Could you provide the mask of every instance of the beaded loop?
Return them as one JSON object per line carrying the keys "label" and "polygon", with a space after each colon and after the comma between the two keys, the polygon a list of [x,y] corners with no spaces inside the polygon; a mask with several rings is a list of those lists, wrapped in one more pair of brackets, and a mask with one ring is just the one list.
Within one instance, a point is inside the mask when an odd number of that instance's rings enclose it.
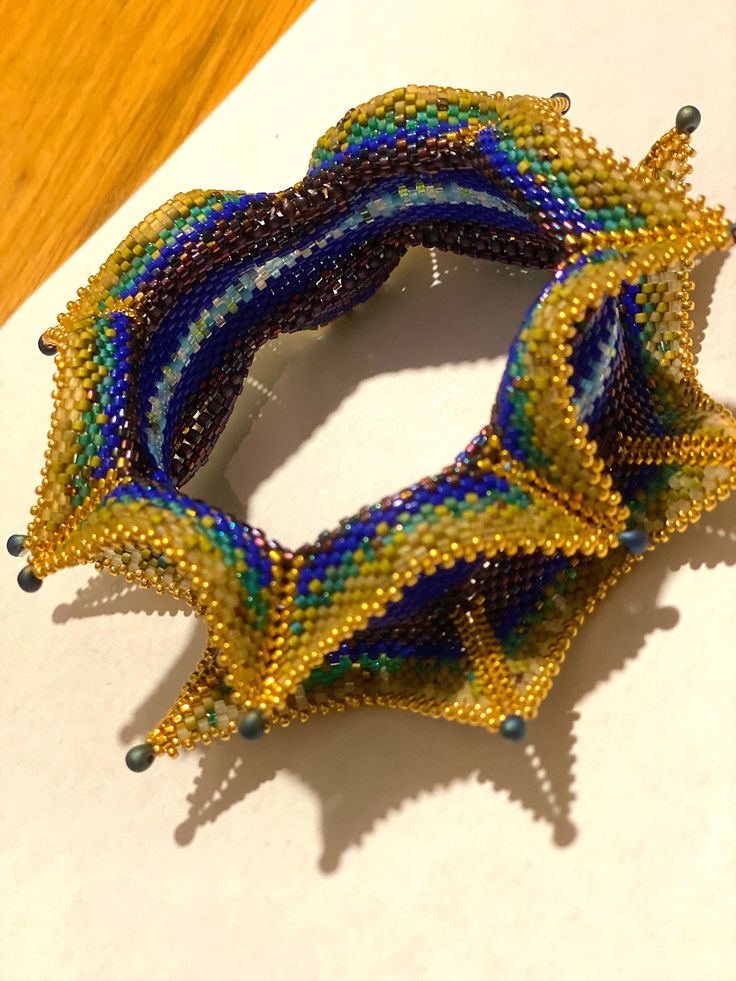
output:
{"label": "beaded loop", "polygon": [[[690,337],[690,268],[699,257],[734,243],[723,214],[687,197],[690,134],[684,124],[665,134],[637,169],[601,150],[563,117],[570,101],[560,93],[548,99],[409,85],[352,109],[317,141],[305,178],[287,191],[265,194],[213,191],[178,194],[134,228],[44,337],[56,346],[56,393],[47,463],[25,543],[32,565],[22,575],[29,588],[58,569],[86,562],[186,600],[206,623],[208,647],[170,710],[128,759],[133,769],[144,769],[154,757],[237,734],[254,739],[273,725],[362,704],[386,705],[478,725],[519,739],[549,690],[581,621],[644,553],[697,519],[731,491],[736,480],[736,422],[697,383]],[[512,345],[492,418],[448,467],[361,510],[295,552],[179,489],[208,457],[230,413],[257,348],[279,333],[319,326],[373,295],[408,248],[417,244],[552,271],[553,278],[527,314]]]}

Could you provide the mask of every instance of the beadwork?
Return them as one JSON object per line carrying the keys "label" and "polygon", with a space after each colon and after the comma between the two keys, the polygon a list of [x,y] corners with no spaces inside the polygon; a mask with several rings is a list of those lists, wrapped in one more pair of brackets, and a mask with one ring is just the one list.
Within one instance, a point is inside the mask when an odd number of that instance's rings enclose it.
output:
{"label": "beadwork", "polygon": [[[12,536],[9,549],[30,556],[18,579],[30,591],[55,570],[85,562],[187,601],[207,625],[207,647],[169,712],[127,758],[130,768],[142,771],[155,758],[236,734],[255,739],[274,725],[363,704],[391,706],[478,725],[518,740],[549,690],[581,621],[643,554],[714,507],[736,485],[736,421],[698,385],[690,336],[690,271],[699,257],[734,244],[724,213],[688,196],[690,136],[700,117],[688,106],[637,168],[601,149],[563,118],[569,101],[409,85],[351,110],[316,143],[305,179],[279,193],[200,191],[177,195],[136,227],[41,339],[40,348],[56,355],[54,406],[49,446],[27,536]],[[512,345],[492,417],[448,467],[363,509],[299,550],[289,551],[260,531],[187,495],[180,489],[207,458],[237,399],[256,349],[280,332],[318,327],[371,296],[411,245],[553,270],[553,278],[528,312]]]}

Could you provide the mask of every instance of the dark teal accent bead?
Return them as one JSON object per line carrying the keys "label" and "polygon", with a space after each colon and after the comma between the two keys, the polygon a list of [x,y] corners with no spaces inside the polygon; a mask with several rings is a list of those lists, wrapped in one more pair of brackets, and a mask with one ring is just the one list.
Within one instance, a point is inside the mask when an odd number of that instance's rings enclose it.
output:
{"label": "dark teal accent bead", "polygon": [[7,541],[7,550],[13,557],[20,557],[25,550],[26,536],[19,534],[14,534],[9,537]]}
{"label": "dark teal accent bead", "polygon": [[243,738],[250,741],[261,739],[264,733],[263,726],[263,715],[261,711],[256,709],[248,712],[240,719],[238,726],[238,731]]}
{"label": "dark teal accent bead", "polygon": [[647,532],[642,529],[629,529],[619,534],[619,540],[622,545],[627,548],[630,553],[636,556],[644,554],[648,548],[649,542],[649,536]]}
{"label": "dark teal accent bead", "polygon": [[679,109],[676,118],[675,125],[678,132],[684,134],[691,134],[697,129],[701,121],[701,113],[695,106],[686,105]]}
{"label": "dark teal accent bead", "polygon": [[126,753],[125,760],[127,767],[134,772],[143,772],[149,768],[153,763],[155,759],[155,754],[152,747],[147,742],[133,747]]}
{"label": "dark teal accent bead", "polygon": [[55,355],[56,351],[56,347],[47,343],[44,339],[44,335],[41,335],[38,340],[38,347],[41,353],[47,356],[51,356]]}
{"label": "dark teal accent bead", "polygon": [[558,98],[563,98],[567,100],[568,104],[568,109],[564,110],[562,114],[566,115],[569,110],[569,105],[571,104],[571,100],[569,96],[564,92],[559,91],[552,94],[551,99]]}
{"label": "dark teal accent bead", "polygon": [[42,580],[36,576],[31,566],[25,566],[18,575],[17,579],[18,583],[23,590],[27,592],[35,592],[42,586]]}
{"label": "dark teal accent bead", "polygon": [[519,742],[523,740],[526,734],[527,728],[525,719],[519,715],[510,715],[505,718],[501,724],[500,729],[501,735],[506,739],[513,742]]}

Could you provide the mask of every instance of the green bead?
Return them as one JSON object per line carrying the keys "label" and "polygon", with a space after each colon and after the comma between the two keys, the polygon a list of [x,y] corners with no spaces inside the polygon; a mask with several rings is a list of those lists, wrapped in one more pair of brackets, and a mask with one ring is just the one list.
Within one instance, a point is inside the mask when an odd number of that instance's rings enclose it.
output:
{"label": "green bead", "polygon": [[149,768],[153,763],[155,759],[155,754],[150,744],[146,743],[132,747],[126,754],[125,759],[126,764],[131,771],[136,772],[143,772]]}
{"label": "green bead", "polygon": [[701,115],[699,110],[695,106],[685,105],[677,113],[675,125],[678,132],[684,134],[691,134],[697,129],[701,121]]}

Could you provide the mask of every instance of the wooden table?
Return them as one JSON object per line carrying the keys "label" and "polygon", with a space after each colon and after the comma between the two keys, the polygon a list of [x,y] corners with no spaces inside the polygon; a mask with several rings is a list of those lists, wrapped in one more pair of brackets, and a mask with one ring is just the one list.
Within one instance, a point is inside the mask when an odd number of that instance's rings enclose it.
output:
{"label": "wooden table", "polygon": [[0,231],[0,323],[128,197],[212,111],[299,16],[312,0],[166,0],[157,4],[142,0],[59,0],[0,0],[0,118],[3,122],[0,181],[6,200]]}

